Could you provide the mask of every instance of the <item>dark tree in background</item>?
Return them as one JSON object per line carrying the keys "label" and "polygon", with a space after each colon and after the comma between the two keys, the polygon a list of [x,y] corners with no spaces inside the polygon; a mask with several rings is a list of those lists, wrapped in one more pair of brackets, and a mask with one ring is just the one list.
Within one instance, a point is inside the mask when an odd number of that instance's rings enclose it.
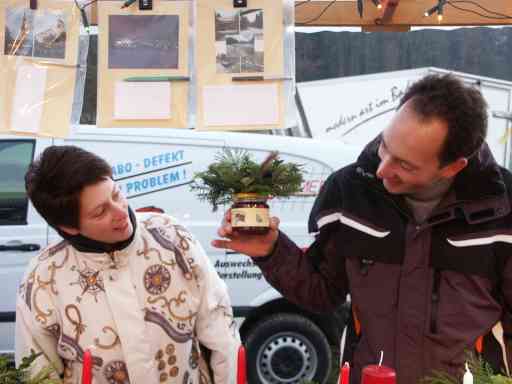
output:
{"label": "dark tree in background", "polygon": [[451,30],[422,30],[405,33],[395,32],[371,33],[338,32],[296,33],[296,76],[298,82],[332,78],[431,66],[512,81],[512,28],[488,28],[482,27]]}

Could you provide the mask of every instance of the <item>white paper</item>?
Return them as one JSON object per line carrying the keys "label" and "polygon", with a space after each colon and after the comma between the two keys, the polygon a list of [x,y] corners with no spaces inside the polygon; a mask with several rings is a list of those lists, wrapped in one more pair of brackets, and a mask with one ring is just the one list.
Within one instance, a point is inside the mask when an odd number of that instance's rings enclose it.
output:
{"label": "white paper", "polygon": [[17,68],[16,82],[10,125],[12,131],[34,133],[40,132],[41,118],[43,110],[47,76],[47,69],[43,67],[39,67],[30,65],[22,65]]}
{"label": "white paper", "polygon": [[114,119],[123,120],[134,120],[145,119],[150,120],[167,119],[171,119],[171,84],[169,81],[155,82],[130,82],[120,81],[115,83],[114,106]]}
{"label": "white paper", "polygon": [[215,42],[216,50],[217,54],[227,54],[227,48],[226,41],[224,40],[222,41],[217,41]]}
{"label": "white paper", "polygon": [[255,41],[254,50],[257,52],[264,52],[264,39],[260,39],[256,38]]}
{"label": "white paper", "polygon": [[203,90],[204,120],[204,126],[216,126],[275,125],[279,124],[279,105],[278,84],[253,84],[218,86],[205,86]]}

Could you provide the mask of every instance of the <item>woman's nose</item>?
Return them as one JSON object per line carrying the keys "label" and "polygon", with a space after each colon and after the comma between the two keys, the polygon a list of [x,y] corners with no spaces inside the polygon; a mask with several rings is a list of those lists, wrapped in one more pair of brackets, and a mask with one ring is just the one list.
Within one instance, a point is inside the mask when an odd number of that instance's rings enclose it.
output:
{"label": "woman's nose", "polygon": [[114,214],[115,219],[120,221],[125,219],[128,217],[128,213],[127,209],[126,204],[121,203],[117,203],[113,206],[115,206],[115,216]]}

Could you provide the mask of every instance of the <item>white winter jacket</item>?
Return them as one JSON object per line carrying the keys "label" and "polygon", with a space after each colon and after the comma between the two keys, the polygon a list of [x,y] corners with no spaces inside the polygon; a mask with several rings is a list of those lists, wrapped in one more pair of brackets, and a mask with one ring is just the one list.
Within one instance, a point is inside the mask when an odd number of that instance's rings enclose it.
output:
{"label": "white winter jacket", "polygon": [[169,216],[158,214],[139,216],[133,240],[125,249],[111,253],[86,253],[78,251],[66,241],[50,247],[34,258],[20,287],[17,304],[16,337],[16,363],[33,350],[44,354],[36,360],[36,370],[52,362],[65,383],[80,384],[83,352],[89,348],[93,356],[93,384],[143,384],[164,383],[199,384],[211,382],[203,357],[200,345],[211,351],[210,364],[215,384],[232,384],[236,375],[236,357],[239,340],[225,283],[218,276],[201,246],[188,231]]}

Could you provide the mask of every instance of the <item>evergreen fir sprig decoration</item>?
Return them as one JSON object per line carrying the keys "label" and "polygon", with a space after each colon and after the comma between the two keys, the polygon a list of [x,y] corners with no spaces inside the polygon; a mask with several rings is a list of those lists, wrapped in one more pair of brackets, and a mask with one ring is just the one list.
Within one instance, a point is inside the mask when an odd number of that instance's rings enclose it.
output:
{"label": "evergreen fir sprig decoration", "polygon": [[[495,375],[490,365],[480,357],[476,357],[473,353],[469,352],[466,353],[469,368],[473,376],[473,384],[512,384],[512,378],[498,374]],[[434,371],[432,375],[428,376],[421,380],[420,384],[461,384],[461,380],[444,372]]]}
{"label": "evergreen fir sprig decoration", "polygon": [[62,382],[58,379],[53,379],[52,377],[56,370],[50,365],[41,369],[41,370],[31,377],[29,377],[29,369],[32,364],[42,353],[36,353],[32,351],[30,355],[23,358],[19,367],[17,369],[6,356],[0,356],[0,384],[59,384]]}
{"label": "evergreen fir sprig decoration", "polygon": [[255,162],[247,151],[240,149],[224,148],[220,153],[216,154],[214,163],[210,164],[207,171],[196,173],[190,189],[198,194],[199,199],[211,203],[214,212],[221,205],[233,202],[233,196],[240,193],[251,193],[271,197],[288,197],[300,191],[303,180],[301,165],[294,163],[286,163],[279,158],[278,152],[272,151],[261,164]]}

